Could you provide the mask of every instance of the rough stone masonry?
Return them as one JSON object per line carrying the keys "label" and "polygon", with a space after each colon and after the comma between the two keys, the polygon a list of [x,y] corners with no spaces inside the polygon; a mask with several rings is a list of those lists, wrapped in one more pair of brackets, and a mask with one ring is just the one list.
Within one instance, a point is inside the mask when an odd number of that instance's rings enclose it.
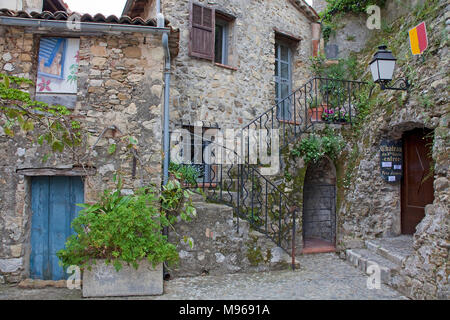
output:
{"label": "rough stone masonry", "polygon": [[[150,183],[160,184],[162,131],[161,126],[161,100],[163,84],[162,74],[164,55],[160,36],[136,33],[127,35],[80,36],[78,84],[77,102],[73,112],[74,116],[89,133],[85,154],[96,144],[90,153],[89,161],[86,165],[95,170],[84,176],[85,186],[85,202],[95,201],[103,190],[114,186],[112,179],[114,173],[121,173],[124,178],[124,192],[130,192],[135,188]],[[51,156],[45,164],[41,161],[48,150],[34,142],[31,135],[20,133],[13,140],[0,131],[0,147],[3,151],[0,156],[0,273],[6,281],[14,282],[29,276],[30,238],[31,228],[30,187],[31,177],[17,173],[17,169],[63,168],[70,171],[75,164],[68,152]],[[22,27],[0,27],[0,70],[8,74],[35,80],[37,71],[37,58],[40,35],[27,32]],[[119,144],[120,138],[128,135],[136,138],[139,158],[136,165],[136,176],[132,178],[133,160],[124,150],[118,150],[112,155],[107,150],[111,144]],[[35,87],[24,85],[23,89],[34,95]],[[104,130],[114,125],[118,131]]]}

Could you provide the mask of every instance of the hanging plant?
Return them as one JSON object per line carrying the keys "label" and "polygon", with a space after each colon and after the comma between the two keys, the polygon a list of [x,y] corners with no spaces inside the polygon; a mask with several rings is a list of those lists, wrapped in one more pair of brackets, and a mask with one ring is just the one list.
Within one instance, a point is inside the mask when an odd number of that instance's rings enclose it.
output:
{"label": "hanging plant", "polygon": [[291,150],[291,154],[296,157],[302,157],[306,164],[311,162],[316,163],[325,156],[327,156],[333,160],[335,160],[338,156],[345,146],[345,142],[342,138],[331,133],[324,136],[319,136],[312,134],[307,138],[302,140],[297,147]]}

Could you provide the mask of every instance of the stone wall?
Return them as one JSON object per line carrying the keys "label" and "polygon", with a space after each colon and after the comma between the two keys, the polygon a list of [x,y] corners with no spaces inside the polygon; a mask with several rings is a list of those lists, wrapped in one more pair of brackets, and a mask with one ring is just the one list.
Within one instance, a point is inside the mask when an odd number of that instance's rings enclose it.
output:
{"label": "stone wall", "polygon": [[[381,20],[380,29],[369,29],[367,26],[369,15],[364,13],[360,14],[348,13],[344,14],[335,21],[337,27],[332,33],[326,47],[337,47],[337,56],[329,59],[348,58],[350,54],[354,52],[358,53],[365,48],[369,39],[379,33],[382,28],[385,28],[399,18],[408,14],[415,6],[425,3],[425,0],[414,0],[392,1],[388,0],[383,8],[381,8],[380,15]],[[330,52],[334,52],[334,49],[330,48]]]}
{"label": "stone wall", "polygon": [[[117,36],[81,36],[79,56],[78,90],[76,107],[73,111],[74,116],[89,133],[87,150],[97,142],[85,164],[96,169],[96,174],[85,178],[85,202],[95,201],[103,189],[114,186],[112,179],[114,173],[119,172],[124,178],[124,192],[131,192],[135,188],[150,183],[160,184],[162,138],[161,117],[161,100],[163,84],[163,52],[160,36],[154,35],[145,35],[137,33]],[[29,274],[31,216],[30,203],[30,178],[15,172],[18,168],[65,168],[70,170],[76,164],[69,153],[52,155],[45,164],[42,160],[48,149],[33,142],[33,134],[19,133],[13,140],[0,131],[0,147],[3,151],[0,158],[0,274],[4,274],[8,281],[17,281]],[[39,36],[24,32],[22,27],[2,27],[0,41],[0,70],[8,74],[28,78],[34,81],[36,77]],[[132,178],[133,160],[119,140],[129,135],[135,137],[138,142],[137,147],[136,176]],[[109,145],[117,143],[118,149],[113,155],[108,153]],[[23,88],[34,94],[34,86],[24,86]],[[103,130],[114,125],[118,130]]]}
{"label": "stone wall", "polygon": [[[169,233],[169,240],[176,245],[179,252],[180,261],[178,265],[167,270],[172,277],[179,277],[208,275],[219,275],[235,273],[245,273],[287,269],[291,266],[292,260],[288,254],[263,234],[252,229],[249,222],[239,219],[239,232],[237,232],[237,219],[233,215],[233,208],[222,204],[206,203],[201,196],[194,196],[194,205],[197,210],[197,216],[190,222],[180,222],[174,225],[176,230]],[[190,238],[192,246],[185,240],[184,235]]]}
{"label": "stone wall", "polygon": [[308,60],[311,55],[311,34],[310,21],[287,0],[258,1],[224,0],[211,2],[207,1],[198,1],[198,3],[211,6],[235,17],[232,29],[232,39],[231,44],[232,56],[229,63],[233,69],[217,66],[210,61],[189,57],[188,52],[189,26],[189,0],[173,1],[165,0],[162,5],[164,15],[174,28],[180,28],[180,52],[173,64],[171,93],[172,97],[171,118],[172,127],[181,122],[194,124],[198,120],[213,123],[219,123],[221,128],[233,128],[240,127],[274,105],[275,99],[275,84],[274,80],[275,68],[275,28],[304,39],[294,50],[293,64],[292,87],[297,88],[309,78]]}
{"label": "stone wall", "polygon": [[326,0],[313,0],[312,3],[312,7],[319,13],[325,10],[327,6],[327,4]]}
{"label": "stone wall", "polygon": [[[367,46],[358,58],[362,65],[367,65],[372,55],[374,44],[390,37],[389,45],[399,59],[395,77],[408,76],[413,85],[409,92],[381,91],[377,88],[374,93],[376,102],[359,135],[349,146],[353,146],[353,152],[347,150],[347,154],[340,160],[338,182],[342,186],[342,181],[350,177],[348,185],[340,189],[340,202],[338,210],[338,244],[343,248],[357,247],[362,244],[362,240],[400,235],[401,209],[401,185],[386,182],[381,178],[379,164],[379,146],[382,139],[400,139],[403,133],[416,128],[426,128],[434,130],[432,150],[434,166],[434,202],[425,208],[425,217],[417,227],[414,236],[414,254],[409,257],[403,265],[401,272],[402,279],[397,286],[405,294],[413,298],[422,299],[449,299],[448,267],[450,242],[449,223],[449,185],[448,170],[450,163],[449,155],[450,145],[448,86],[449,59],[448,48],[448,33],[446,29],[449,19],[450,6],[444,1],[435,0],[427,2],[426,7],[416,7],[389,26],[391,30],[380,31],[374,38],[368,39]],[[423,58],[411,56],[409,44],[405,31],[419,23],[424,19],[427,23],[429,46]],[[426,16],[419,17],[425,10]]]}

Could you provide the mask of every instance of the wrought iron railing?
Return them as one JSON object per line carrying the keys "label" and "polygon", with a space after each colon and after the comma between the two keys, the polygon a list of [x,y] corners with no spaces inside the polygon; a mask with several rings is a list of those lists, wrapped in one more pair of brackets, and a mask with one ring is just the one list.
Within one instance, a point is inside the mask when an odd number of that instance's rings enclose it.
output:
{"label": "wrought iron railing", "polygon": [[280,149],[285,147],[299,136],[308,130],[313,129],[315,124],[320,123],[329,123],[352,124],[357,112],[358,95],[366,82],[323,78],[313,78],[268,110],[250,122],[242,128],[243,135],[248,141],[246,142],[248,147],[251,135],[248,131],[255,130],[268,130],[279,129]]}
{"label": "wrought iron railing", "polygon": [[240,228],[240,219],[246,220],[253,230],[259,231],[265,235],[280,247],[290,254],[293,248],[295,249],[295,226],[298,215],[298,210],[284,192],[275,184],[259,172],[257,168],[246,164],[219,164],[211,165],[203,164],[203,172],[208,172],[208,174],[204,174],[197,180],[197,184],[188,186],[191,188],[201,189],[210,201],[221,203],[232,206],[235,214],[237,231],[239,232]]}
{"label": "wrought iron railing", "polygon": [[274,106],[253,120],[241,129],[240,145],[242,149],[240,155],[235,151],[229,152],[237,162],[229,161],[230,164],[202,164],[202,174],[196,185],[189,187],[201,188],[210,200],[233,206],[235,212],[237,228],[239,232],[239,218],[247,220],[252,228],[264,234],[287,252],[295,256],[295,238],[296,222],[299,215],[299,209],[278,186],[260,172],[262,163],[259,159],[251,162],[250,155],[252,146],[255,142],[254,132],[259,132],[259,143],[265,142],[268,150],[272,150],[274,142],[273,132],[277,132],[279,140],[278,151],[285,147],[308,130],[313,130],[316,123],[328,122],[332,123],[351,124],[357,112],[358,92],[366,82],[339,80],[323,78],[313,78]]}

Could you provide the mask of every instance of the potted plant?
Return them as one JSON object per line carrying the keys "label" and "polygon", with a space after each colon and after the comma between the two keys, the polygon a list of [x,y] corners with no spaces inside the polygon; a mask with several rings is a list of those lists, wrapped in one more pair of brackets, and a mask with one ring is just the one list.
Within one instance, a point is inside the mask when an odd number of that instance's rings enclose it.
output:
{"label": "potted plant", "polygon": [[72,236],[67,240],[65,249],[59,251],[57,254],[64,268],[75,265],[83,270],[83,297],[116,296],[159,295],[163,293],[163,262],[169,266],[178,262],[178,254],[175,245],[168,242],[167,236],[162,235],[163,228],[171,225],[178,218],[176,212],[182,220],[188,220],[196,214],[190,198],[191,192],[183,189],[177,177],[172,177],[161,193],[154,187],[148,187],[140,189],[133,195],[121,195],[122,183],[119,178],[116,191],[105,190],[99,201],[93,204],[80,204],[84,208],[72,222],[72,226],[76,234]]}
{"label": "potted plant", "polygon": [[322,102],[322,99],[318,97],[310,99],[309,99],[307,103],[308,113],[309,118],[314,122],[319,121],[321,121],[323,112],[326,108],[326,103],[325,106]]}

